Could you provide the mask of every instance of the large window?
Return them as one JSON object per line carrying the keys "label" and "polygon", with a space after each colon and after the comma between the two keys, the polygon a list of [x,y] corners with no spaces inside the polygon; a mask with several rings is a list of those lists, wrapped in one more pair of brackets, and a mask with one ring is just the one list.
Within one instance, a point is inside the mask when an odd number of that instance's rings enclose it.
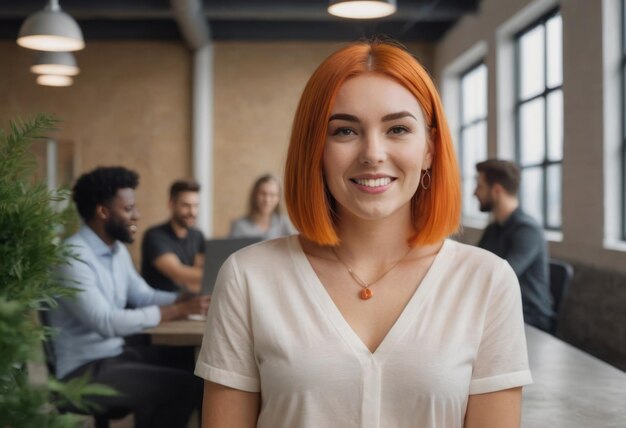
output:
{"label": "large window", "polygon": [[522,182],[520,192],[520,201],[524,210],[535,218],[547,229],[561,230],[561,179],[563,148],[563,105],[562,82],[562,25],[561,16],[557,9],[515,35],[515,43],[517,67],[516,90],[516,159],[522,170]]}
{"label": "large window", "polygon": [[461,121],[459,141],[459,153],[462,177],[463,195],[463,216],[473,218],[486,218],[486,214],[480,213],[478,202],[474,196],[476,170],[475,164],[487,158],[487,69],[484,63],[480,63],[466,70],[461,76],[460,115]]}

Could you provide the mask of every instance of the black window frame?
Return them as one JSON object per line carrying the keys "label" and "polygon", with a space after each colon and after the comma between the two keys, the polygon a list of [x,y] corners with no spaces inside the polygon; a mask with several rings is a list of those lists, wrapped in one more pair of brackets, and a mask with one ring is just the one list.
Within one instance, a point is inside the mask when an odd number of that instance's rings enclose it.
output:
{"label": "black window frame", "polygon": [[[549,94],[558,91],[563,92],[563,80],[561,84],[553,87],[548,87],[547,78],[548,64],[546,22],[560,14],[560,10],[557,6],[513,35],[515,54],[515,105],[514,109],[515,121],[515,153],[516,161],[522,172],[527,169],[541,168],[542,172],[542,218],[540,224],[545,230],[556,231],[561,231],[562,219],[558,226],[548,224],[548,171],[550,166],[559,165],[561,173],[561,214],[562,212],[562,173],[563,155],[559,161],[548,159],[549,148],[548,127],[548,105],[547,101]],[[521,99],[520,40],[525,34],[539,26],[544,26],[544,91],[525,99]],[[521,137],[520,112],[522,106],[540,98],[544,98],[544,157],[543,162],[524,165],[521,162]],[[523,201],[520,193],[520,203],[523,207]],[[522,180],[521,187],[525,186]],[[561,35],[561,44],[563,39]]]}
{"label": "black window frame", "polygon": [[[463,136],[464,130],[483,122],[485,123],[485,129],[486,129],[488,117],[488,109],[486,104],[485,114],[484,118],[479,118],[467,123],[464,122],[463,97],[463,90],[462,83],[465,76],[466,76],[481,66],[487,66],[483,57],[481,59],[473,63],[462,72],[459,75],[459,116],[460,120],[459,133],[458,155],[461,172],[462,185],[463,187],[467,171],[463,171],[464,163],[464,152],[465,144]],[[463,216],[467,216],[465,201],[462,207],[462,212]],[[487,105],[488,103],[488,93],[485,93],[485,99]],[[488,76],[485,84],[485,88],[487,92]]]}
{"label": "black window frame", "polygon": [[621,0],[621,59],[620,63],[621,113],[621,149],[620,153],[621,157],[621,168],[620,175],[621,181],[619,186],[620,190],[620,236],[622,241],[626,241],[626,0]]}

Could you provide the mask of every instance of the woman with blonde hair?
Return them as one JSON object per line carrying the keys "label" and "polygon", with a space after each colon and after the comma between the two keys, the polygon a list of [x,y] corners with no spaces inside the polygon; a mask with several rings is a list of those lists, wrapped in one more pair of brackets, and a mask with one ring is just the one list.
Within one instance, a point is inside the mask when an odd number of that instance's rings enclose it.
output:
{"label": "woman with blonde hair", "polygon": [[264,239],[272,239],[293,234],[293,227],[287,217],[281,214],[280,205],[280,187],[278,179],[270,174],[265,174],[257,178],[250,192],[247,215],[234,221],[231,225],[229,237],[233,238],[244,237],[258,237]]}
{"label": "woman with blonde hair", "polygon": [[196,373],[205,379],[203,427],[384,427],[499,428],[520,427],[521,386],[530,383],[519,286],[515,274],[506,262],[483,250],[446,239],[460,226],[460,180],[451,138],[437,91],[424,68],[398,44],[382,41],[354,43],[332,54],[315,71],[304,90],[295,116],[285,172],[286,204],[291,218],[300,234],[248,247],[230,257],[219,273]]}

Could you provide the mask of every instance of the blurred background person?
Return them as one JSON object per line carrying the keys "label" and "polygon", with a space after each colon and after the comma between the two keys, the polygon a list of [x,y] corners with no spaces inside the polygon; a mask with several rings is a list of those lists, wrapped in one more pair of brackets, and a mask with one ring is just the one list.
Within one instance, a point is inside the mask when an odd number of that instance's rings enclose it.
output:
{"label": "blurred background person", "polygon": [[263,239],[272,239],[293,234],[294,229],[287,216],[282,215],[280,211],[280,187],[278,179],[269,173],[257,178],[250,193],[248,214],[232,223],[229,237],[259,237]]}
{"label": "blurred background person", "polygon": [[75,297],[62,297],[49,314],[49,323],[58,332],[52,340],[56,357],[56,376],[64,382],[89,373],[93,382],[104,384],[117,390],[121,394],[111,397],[101,396],[90,398],[97,405],[132,409],[136,428],[156,428],[161,427],[184,428],[194,407],[198,407],[201,400],[202,383],[192,375],[193,354],[181,348],[157,346],[125,341],[127,337],[164,322],[206,313],[210,298],[203,296],[182,300],[178,294],[151,288],[137,273],[125,244],[133,243],[140,215],[135,204],[135,191],[140,177],[134,172],[122,167],[101,167],[80,176],[73,189],[73,199],[84,223],[78,232],[67,240],[76,257],[60,268],[59,277],[67,286],[79,289]]}
{"label": "blurred background person", "polygon": [[524,319],[526,323],[548,332],[552,330],[555,316],[550,288],[548,250],[542,227],[519,207],[518,192],[521,180],[520,170],[516,164],[510,161],[495,159],[490,159],[475,165],[478,173],[475,195],[479,202],[481,212],[490,212],[493,216],[493,221],[485,230],[478,244],[479,247],[486,249],[507,260],[517,275],[521,289]]}
{"label": "blurred background person", "polygon": [[194,181],[188,180],[180,180],[173,183],[170,188],[169,203],[170,217],[165,223],[151,227],[144,235],[142,245],[142,257],[141,272],[146,282],[155,288],[168,291],[182,291],[195,294],[200,293],[203,270],[205,238],[202,232],[194,227],[198,216],[200,185]]}

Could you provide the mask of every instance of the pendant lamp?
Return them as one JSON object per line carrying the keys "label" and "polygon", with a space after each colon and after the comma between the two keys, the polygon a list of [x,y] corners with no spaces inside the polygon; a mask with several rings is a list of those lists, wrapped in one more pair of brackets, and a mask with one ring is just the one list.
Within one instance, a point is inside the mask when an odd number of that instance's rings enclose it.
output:
{"label": "pendant lamp", "polygon": [[395,13],[396,9],[396,0],[329,0],[328,12],[331,14],[339,17],[357,19],[369,19],[385,17]]}
{"label": "pendant lamp", "polygon": [[47,6],[42,10],[31,15],[25,20],[20,29],[17,41],[17,44],[23,47],[43,51],[62,51],[66,52],[79,50],[83,49],[85,45],[81,29],[76,21],[69,15],[62,11],[57,0],[49,0]]}
{"label": "pendant lamp", "polygon": [[46,86],[64,87],[69,86],[73,84],[73,80],[71,76],[55,75],[39,75],[36,80],[38,84]]}
{"label": "pendant lamp", "polygon": [[35,62],[30,69],[33,73],[40,74],[54,75],[75,76],[80,72],[73,54],[69,52],[39,52],[35,60]]}

